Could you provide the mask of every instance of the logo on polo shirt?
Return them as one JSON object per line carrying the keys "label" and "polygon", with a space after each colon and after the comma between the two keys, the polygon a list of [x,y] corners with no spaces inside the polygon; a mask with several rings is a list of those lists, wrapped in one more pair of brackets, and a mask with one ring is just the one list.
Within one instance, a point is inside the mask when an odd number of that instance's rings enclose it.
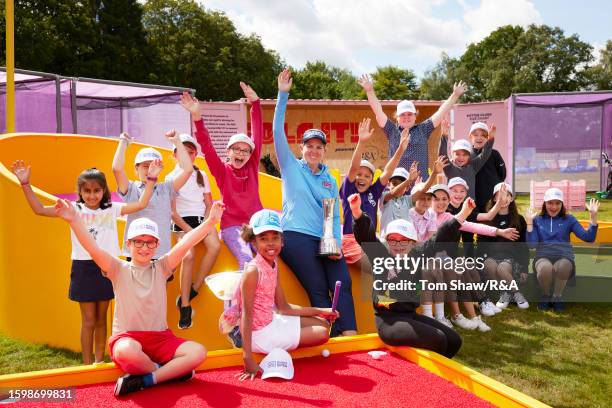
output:
{"label": "logo on polo shirt", "polygon": [[332,183],[328,181],[323,181],[322,184],[323,187],[329,189],[333,188],[332,187]]}

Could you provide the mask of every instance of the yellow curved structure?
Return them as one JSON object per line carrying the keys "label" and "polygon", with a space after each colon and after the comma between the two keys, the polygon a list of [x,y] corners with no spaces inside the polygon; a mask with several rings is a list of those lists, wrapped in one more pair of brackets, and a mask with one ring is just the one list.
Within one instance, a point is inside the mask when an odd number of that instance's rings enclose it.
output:
{"label": "yellow curved structure", "polygon": [[[117,140],[99,137],[55,134],[51,135],[22,133],[0,136],[0,242],[0,331],[12,337],[80,351],[80,315],[78,305],[67,298],[70,269],[70,235],[68,225],[62,220],[37,216],[29,208],[17,180],[9,169],[13,161],[21,159],[32,167],[31,183],[44,205],[52,205],[56,200],[55,194],[75,193],[77,175],[85,168],[96,167],[106,174],[111,191],[117,191],[111,167]],[[178,313],[174,301],[179,292],[179,278],[168,284],[168,324],[176,334],[202,343],[210,350],[225,349],[230,344],[218,331],[218,319],[224,306],[207,288],[202,287],[201,294],[192,302],[196,311],[193,328],[184,331],[177,329]],[[375,332],[370,293],[366,290],[362,296],[358,269],[351,269],[359,333]],[[260,195],[264,207],[281,210],[281,192],[280,179],[260,173]],[[300,284],[286,266],[280,264],[281,281],[290,303],[308,305],[308,299]],[[239,265],[224,245],[211,273],[237,270]],[[126,156],[126,171],[131,180],[136,178],[131,165],[137,152],[143,145],[134,144],[128,148]],[[160,178],[164,177],[174,166],[172,151],[165,149],[157,149],[163,154],[165,166]],[[198,157],[197,165],[208,173],[214,200],[219,198],[219,192],[203,159]],[[119,222],[119,240],[123,237],[124,222]],[[198,259],[205,250],[198,248]]]}

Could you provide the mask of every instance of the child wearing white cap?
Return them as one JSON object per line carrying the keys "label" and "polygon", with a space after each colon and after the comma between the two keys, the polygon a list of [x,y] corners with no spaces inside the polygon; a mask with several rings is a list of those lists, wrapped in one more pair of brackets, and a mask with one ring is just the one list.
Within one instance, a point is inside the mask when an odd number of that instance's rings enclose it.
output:
{"label": "child wearing white cap", "polygon": [[[386,245],[380,242],[376,236],[369,215],[361,210],[360,195],[354,194],[349,199],[354,222],[353,226],[356,239],[362,247],[373,265],[383,270],[372,269],[374,283],[372,292],[377,332],[384,343],[394,346],[410,346],[428,349],[452,359],[461,347],[461,338],[452,328],[432,318],[415,312],[421,300],[415,286],[422,278],[422,264],[415,269],[404,267],[411,262],[402,262],[398,265],[393,261],[399,257],[416,259],[433,256],[439,251],[438,245],[452,240],[473,208],[470,201],[465,203],[461,212],[447,222],[441,225],[436,234],[424,242],[418,243],[416,230],[409,221],[402,219],[394,220],[388,225],[385,235]],[[413,289],[404,285],[407,281],[415,284]],[[388,264],[395,265],[389,268]]]}
{"label": "child wearing white cap", "polygon": [[[84,364],[102,363],[104,359],[105,346],[107,335],[107,312],[110,300],[114,298],[112,283],[102,275],[100,268],[96,265],[91,256],[78,241],[75,235],[71,232],[72,249],[71,257],[72,261],[70,275],[69,299],[79,303],[82,324],[81,331],[81,347]],[[71,203],[82,220],[86,223],[88,231],[101,247],[116,257],[120,254],[117,229],[117,218],[129,214],[139,211],[147,206],[153,192],[154,182],[149,181],[139,201],[127,204],[112,202],[110,192],[105,174],[96,168],[88,168],[77,177],[77,188],[78,200]],[[12,170],[19,180],[28,203],[35,214],[47,217],[57,217],[54,206],[43,206],[30,185],[30,166],[26,166],[22,160],[13,163]],[[157,177],[161,169],[160,163],[153,161],[149,167],[148,177]]]}
{"label": "child wearing white cap", "polygon": [[[127,133],[122,133],[113,159],[112,168],[118,188],[118,192],[125,202],[129,203],[138,201],[144,191],[147,182],[155,183],[153,194],[146,208],[136,213],[128,215],[124,236],[124,242],[130,224],[134,219],[144,217],[152,219],[159,225],[161,236],[159,247],[155,250],[154,259],[171,250],[171,227],[172,201],[176,193],[188,180],[193,170],[193,166],[183,143],[175,129],[166,133],[166,138],[176,147],[176,156],[181,169],[173,180],[159,183],[157,177],[151,177],[147,175],[148,169],[154,161],[162,164],[162,155],[156,150],[152,148],[143,148],[137,153],[134,164],[139,181],[130,181],[125,171],[125,155],[127,148],[132,141],[132,137]],[[124,256],[130,257],[128,248],[124,246],[123,251]]]}
{"label": "child wearing white cap", "polygon": [[275,211],[264,209],[253,214],[248,225],[243,226],[242,236],[245,241],[253,244],[257,253],[254,259],[245,267],[234,305],[223,314],[231,321],[233,315],[234,323],[240,325],[244,363],[243,379],[255,376],[260,369],[253,357],[253,353],[268,353],[277,348],[291,350],[300,347],[319,345],[325,343],[329,338],[330,325],[326,319],[333,321],[339,315],[330,308],[304,307],[292,305],[287,302],[282,289],[278,272],[278,259],[283,243],[283,237],[279,214]]}
{"label": "child wearing white cap", "polygon": [[461,82],[454,84],[452,93],[431,117],[416,125],[417,111],[412,101],[404,100],[399,103],[396,108],[396,123],[392,122],[384,112],[381,104],[374,91],[374,84],[367,75],[362,75],[359,81],[367,96],[369,104],[376,117],[377,123],[383,130],[389,141],[389,157],[393,156],[399,147],[402,131],[407,128],[410,133],[410,142],[400,161],[399,166],[409,169],[413,162],[417,162],[419,172],[424,176],[428,170],[428,141],[435,128],[439,126],[442,120],[450,111],[453,106],[465,92],[467,88],[466,83]]}
{"label": "child wearing white cap", "polygon": [[352,217],[347,199],[351,194],[358,193],[362,196],[363,209],[374,219],[374,228],[376,228],[377,221],[378,204],[383,192],[396,168],[401,156],[408,144],[409,135],[407,131],[403,133],[400,147],[386,165],[382,173],[376,181],[372,183],[376,169],[374,165],[368,161],[361,159],[366,143],[372,138],[373,130],[370,126],[370,118],[362,120],[359,127],[359,140],[352,157],[351,166],[340,189],[344,219],[342,234],[342,252],[348,264],[360,263],[363,255],[363,251],[356,241],[352,232]]}
{"label": "child wearing white cap", "polygon": [[[459,296],[466,311],[468,318],[464,317],[460,310],[458,302],[450,302],[452,321],[456,324],[465,329],[477,329],[487,331],[487,327],[484,326],[482,320],[477,316],[472,302],[477,301],[479,305],[481,313],[486,316],[490,316],[501,311],[493,304],[484,291],[475,291],[470,292],[460,291]],[[447,211],[453,215],[458,213],[467,197],[468,193],[468,189],[467,182],[458,176],[449,180],[448,185],[450,196],[450,200]],[[483,222],[492,220],[499,210],[501,206],[501,202],[497,202],[487,213],[480,213],[477,208],[470,214],[469,221],[474,222]],[[472,232],[462,231],[460,236],[464,249],[464,256],[469,257],[474,257],[474,251],[473,242],[474,236]],[[467,282],[477,283],[481,281],[480,272],[475,269],[469,269],[460,278]],[[510,240],[517,240],[519,235],[515,228],[507,228],[505,229],[497,229],[496,234]]]}
{"label": "child wearing white cap", "polygon": [[[432,317],[451,328],[452,322],[446,318],[444,311],[444,301],[457,305],[454,311],[458,311],[457,295],[456,291],[449,290],[445,292],[435,291],[430,294],[423,290],[422,305],[423,314]],[[433,194],[432,198],[431,209],[435,215],[436,224],[436,228],[453,217],[453,215],[447,211],[450,203],[450,191],[447,185],[443,184],[438,184],[431,187],[429,191]],[[468,232],[477,233],[488,236],[496,236],[498,233],[498,228],[482,224],[469,221],[465,221],[460,228],[461,232]],[[445,269],[436,274],[432,274],[429,278],[430,281],[440,282],[444,281],[448,284],[451,280],[461,278],[454,271]],[[444,257],[453,255],[456,251],[457,244],[449,244],[438,256]],[[479,326],[484,327],[484,322],[479,321]],[[458,233],[455,242],[459,240],[460,236]],[[472,324],[468,324],[469,327],[476,326]],[[432,303],[434,307],[432,310]]]}
{"label": "child wearing white cap", "polygon": [[439,146],[439,155],[449,156],[452,164],[443,170],[448,180],[455,177],[459,177],[466,181],[468,188],[468,193],[469,197],[475,199],[476,195],[475,188],[475,181],[476,175],[484,165],[489,158],[491,154],[496,128],[493,124],[489,133],[489,137],[479,154],[473,156],[473,151],[472,144],[468,141],[464,139],[456,140],[452,145],[450,155],[448,149],[448,131],[449,127],[446,123],[442,129],[442,133]]}
{"label": "child wearing white cap", "polygon": [[219,157],[213,145],[211,138],[202,118],[198,100],[185,92],[181,98],[181,105],[190,113],[196,128],[196,137],[202,149],[206,161],[211,172],[214,177],[227,208],[221,221],[221,237],[238,262],[240,270],[254,257],[251,247],[241,239],[240,234],[242,225],[247,223],[252,215],[263,208],[259,194],[259,165],[263,140],[263,121],[260,100],[255,91],[247,84],[239,82],[243,92],[251,106],[251,137],[241,133],[232,136],[227,145],[227,159],[224,163]]}
{"label": "child wearing white cap", "polygon": [[518,284],[526,283],[528,270],[529,252],[526,242],[526,221],[518,212],[511,186],[506,183],[499,183],[493,187],[493,196],[486,205],[486,210],[491,208],[498,202],[502,202],[499,211],[489,224],[498,228],[514,228],[519,232],[519,237],[515,242],[499,236],[485,236],[479,232],[477,253],[485,258],[484,269],[489,279],[498,282],[504,282],[510,289],[502,290],[496,307],[500,309],[506,309],[511,302],[515,302],[519,309],[525,309],[529,307],[529,303],[518,289]]}
{"label": "child wearing white cap", "polygon": [[[506,179],[506,169],[504,160],[499,151],[493,148],[491,154],[475,177],[475,198],[478,209],[482,212],[485,212],[485,207],[487,203],[493,195],[493,187]],[[473,156],[480,154],[489,136],[489,128],[484,122],[477,122],[472,124],[470,129],[469,138],[473,148]],[[448,134],[448,130],[444,133]]]}
{"label": "child wearing white cap", "polygon": [[[212,196],[207,175],[194,164],[199,148],[197,141],[190,134],[180,134],[179,137],[185,147],[193,166],[193,172],[183,187],[178,191],[175,199],[172,204],[172,218],[173,222],[172,229],[179,241],[187,232],[201,224],[208,217],[212,204]],[[182,262],[180,276],[180,293],[177,297],[176,304],[180,314],[178,325],[179,329],[187,329],[192,327],[194,311],[191,306],[191,300],[197,296],[199,290],[210,271],[220,251],[221,244],[216,230],[213,230],[201,241],[206,250],[197,269],[197,273],[193,279],[195,247],[189,250]],[[171,181],[182,171],[178,163],[173,171],[166,176],[165,181]],[[176,148],[173,155],[176,159]]]}
{"label": "child wearing white cap", "polygon": [[112,360],[127,374],[117,380],[114,393],[118,396],[143,389],[172,379],[187,380],[193,377],[195,368],[203,362],[206,356],[206,350],[202,345],[176,337],[168,328],[166,316],[167,312],[166,282],[187,252],[191,248],[215,227],[223,212],[223,203],[215,203],[206,222],[186,234],[184,238],[157,260],[153,260],[155,250],[159,247],[161,235],[157,223],[147,218],[140,218],[132,221],[126,229],[126,248],[130,250],[131,261],[124,261],[101,248],[87,231],[76,211],[66,200],[58,200],[55,207],[57,215],[67,221],[81,244],[104,273],[113,283],[115,302],[112,335],[109,341],[109,349]]}
{"label": "child wearing white cap", "polygon": [[[380,231],[383,232],[388,224],[395,219],[407,219],[409,209],[412,208],[412,200],[410,194],[410,188],[418,178],[418,170],[417,163],[413,162],[409,171],[401,167],[397,167],[390,177],[388,188],[382,193],[381,204]],[[432,178],[431,185],[434,182]]]}
{"label": "child wearing white cap", "polygon": [[538,216],[533,208],[528,208],[525,214],[525,218],[527,225],[527,242],[537,250],[531,267],[536,274],[540,286],[541,298],[537,308],[541,310],[548,310],[552,307],[557,312],[563,311],[565,307],[562,297],[563,292],[568,282],[575,285],[575,266],[573,250],[570,241],[571,232],[585,242],[595,242],[598,228],[597,215],[599,204],[598,200],[592,199],[586,207],[590,215],[590,224],[587,230],[583,228],[575,217],[567,212],[564,203],[563,192],[557,188],[550,188],[545,192],[543,205]]}

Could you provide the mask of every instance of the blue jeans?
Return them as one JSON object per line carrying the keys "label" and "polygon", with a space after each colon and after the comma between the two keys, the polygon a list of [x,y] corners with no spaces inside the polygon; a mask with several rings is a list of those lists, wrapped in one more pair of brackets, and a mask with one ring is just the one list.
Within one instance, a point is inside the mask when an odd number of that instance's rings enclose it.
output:
{"label": "blue jeans", "polygon": [[326,257],[317,257],[320,241],[319,237],[292,231],[285,231],[283,235],[284,245],[280,255],[282,260],[287,264],[306,291],[312,306],[326,308],[331,307],[333,293],[337,279],[342,282],[337,308],[341,316],[332,327],[331,335],[336,336],[347,330],[356,330],[356,323],[354,305],[351,286],[351,280],[346,262],[343,258],[337,261],[332,260]]}

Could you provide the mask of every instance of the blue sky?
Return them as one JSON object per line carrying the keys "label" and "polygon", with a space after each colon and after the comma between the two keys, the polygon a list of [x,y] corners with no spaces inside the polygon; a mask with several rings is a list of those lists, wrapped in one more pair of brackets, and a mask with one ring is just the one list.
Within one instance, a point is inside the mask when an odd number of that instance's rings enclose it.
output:
{"label": "blue sky", "polygon": [[206,8],[223,11],[231,18],[239,31],[245,34],[255,33],[261,37],[264,46],[276,50],[292,66],[301,67],[308,61],[319,59],[335,66],[349,69],[355,74],[375,71],[376,66],[393,65],[412,69],[419,77],[438,61],[443,51],[454,57],[461,55],[469,43],[481,40],[498,27],[507,24],[526,26],[532,23],[559,26],[567,35],[576,33],[583,40],[600,49],[608,39],[612,39],[612,3],[601,0],[585,0],[581,2],[542,0],[298,0],[269,0],[262,2],[239,0],[208,0],[203,2]]}

